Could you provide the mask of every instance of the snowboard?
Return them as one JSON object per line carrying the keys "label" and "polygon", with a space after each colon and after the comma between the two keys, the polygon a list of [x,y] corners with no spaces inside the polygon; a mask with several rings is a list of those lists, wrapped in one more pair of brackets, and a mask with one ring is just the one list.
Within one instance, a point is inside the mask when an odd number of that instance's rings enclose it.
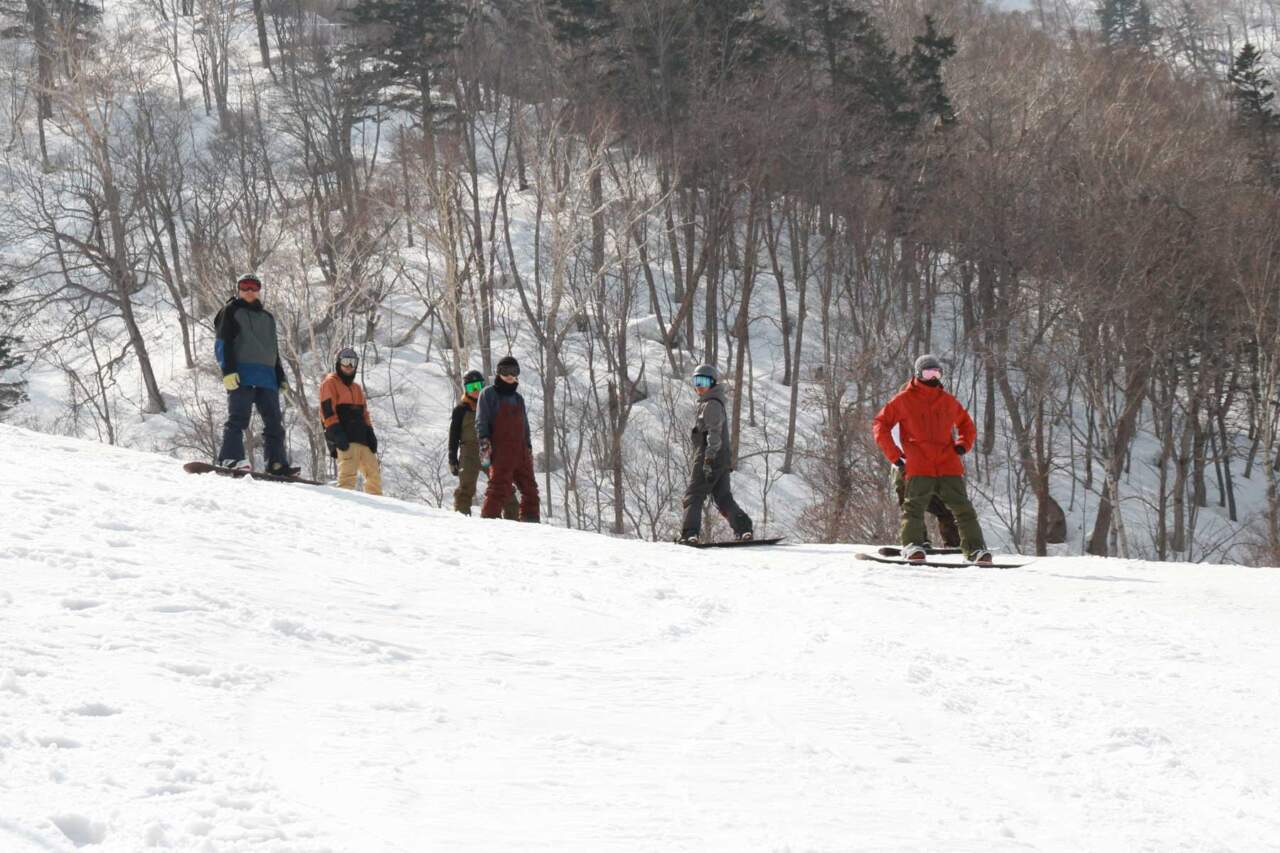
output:
{"label": "snowboard", "polygon": [[[936,548],[926,548],[925,550],[927,555],[938,555],[961,554],[963,549],[957,547],[940,547]],[[877,549],[877,553],[881,556],[890,557],[900,557],[903,549],[901,546],[882,546]]]}
{"label": "snowboard", "polygon": [[192,461],[184,464],[183,469],[188,473],[195,474],[214,473],[219,475],[237,478],[249,477],[253,479],[287,483],[297,483],[320,486],[324,483],[296,476],[283,476],[265,472],[238,470],[215,465],[204,462]]}
{"label": "snowboard", "polygon": [[941,568],[965,568],[969,567],[980,568],[1007,569],[1019,568],[1026,565],[1026,563],[1007,563],[995,562],[988,564],[975,563],[967,561],[959,562],[951,562],[927,559],[922,561],[910,561],[900,558],[879,556],[865,553],[857,553],[854,557],[858,559],[902,566],[925,566]]}
{"label": "snowboard", "polygon": [[739,540],[732,540],[717,542],[704,542],[695,544],[691,543],[676,543],[690,547],[703,549],[708,548],[727,548],[772,545],[778,544],[784,537],[775,537],[777,538],[755,539],[743,541]]}

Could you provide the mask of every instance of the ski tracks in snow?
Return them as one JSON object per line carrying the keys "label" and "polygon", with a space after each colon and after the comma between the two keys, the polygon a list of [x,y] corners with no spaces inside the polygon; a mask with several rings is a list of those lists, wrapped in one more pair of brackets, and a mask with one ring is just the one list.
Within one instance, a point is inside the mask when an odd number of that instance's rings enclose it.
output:
{"label": "ski tracks in snow", "polygon": [[348,492],[186,475],[175,462],[1,427],[19,456],[0,476],[0,543],[0,850],[374,851],[465,850],[1262,849],[1278,837],[1276,706],[1280,583],[1273,572],[1062,558],[1007,572],[884,566],[853,560],[850,547],[801,546],[716,553],[474,519]]}

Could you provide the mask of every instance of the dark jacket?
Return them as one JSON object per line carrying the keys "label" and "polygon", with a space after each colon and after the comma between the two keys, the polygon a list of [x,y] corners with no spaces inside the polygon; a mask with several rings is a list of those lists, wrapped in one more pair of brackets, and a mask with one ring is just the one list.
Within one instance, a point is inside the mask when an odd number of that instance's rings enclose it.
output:
{"label": "dark jacket", "polygon": [[260,301],[250,303],[238,297],[225,304],[215,318],[216,337],[215,354],[224,376],[238,372],[241,385],[277,389],[285,383],[285,375],[279,354],[275,320],[272,314],[264,309]]}
{"label": "dark jacket", "polygon": [[[888,460],[895,463],[901,457],[905,457],[905,475],[930,477],[963,476],[964,466],[955,446],[960,445],[966,451],[972,449],[976,438],[976,429],[971,417],[960,402],[943,388],[912,379],[909,384],[883,407],[873,420],[873,435]],[[901,449],[893,441],[892,428],[898,426]]]}
{"label": "dark jacket", "polygon": [[452,412],[448,448],[449,465],[459,465],[459,448],[466,454],[478,454],[478,444],[475,426],[475,400],[464,395]]}
{"label": "dark jacket", "polygon": [[713,464],[726,461],[730,452],[730,437],[727,413],[727,403],[722,386],[715,385],[699,397],[694,425],[691,431],[692,449],[692,458],[696,464],[705,459]]}
{"label": "dark jacket", "polygon": [[320,386],[320,414],[327,442],[344,451],[352,443],[363,444],[376,453],[377,442],[363,389],[353,378],[346,378],[336,364],[333,372],[327,375]]}
{"label": "dark jacket", "polygon": [[491,442],[493,455],[503,452],[521,452],[532,447],[531,435],[525,403],[517,389],[518,383],[512,384],[498,379],[494,384],[485,388],[478,397],[476,409],[476,423],[475,432],[480,441],[487,439]]}

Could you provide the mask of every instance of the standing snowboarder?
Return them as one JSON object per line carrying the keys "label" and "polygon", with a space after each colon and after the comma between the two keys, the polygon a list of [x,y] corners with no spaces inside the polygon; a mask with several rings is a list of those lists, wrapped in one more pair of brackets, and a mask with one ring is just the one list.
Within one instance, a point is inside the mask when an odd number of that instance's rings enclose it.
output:
{"label": "standing snowboarder", "polygon": [[228,301],[215,318],[216,335],[215,354],[222,372],[228,399],[228,415],[218,456],[220,466],[248,471],[252,466],[245,457],[243,433],[249,426],[252,410],[256,407],[263,424],[263,435],[268,473],[284,476],[296,476],[301,469],[289,465],[280,401],[280,390],[287,390],[287,383],[279,354],[275,320],[260,302],[261,280],[255,273],[241,275],[237,282],[237,297]]}
{"label": "standing snowboarder", "polygon": [[729,523],[737,539],[748,540],[754,535],[752,521],[735,502],[731,492],[731,447],[725,394],[718,382],[718,372],[714,366],[704,364],[697,368],[691,380],[699,398],[691,434],[690,479],[683,500],[684,514],[679,542],[697,544],[700,538],[703,507],[707,497],[711,497],[720,513]]}
{"label": "standing snowboarder", "polygon": [[482,390],[477,401],[475,420],[481,467],[488,470],[489,477],[481,512],[482,518],[498,518],[515,488],[520,492],[519,521],[539,522],[539,496],[533,465],[531,435],[525,403],[518,391],[519,363],[509,354],[497,363],[495,383]]}
{"label": "standing snowboarder", "polygon": [[375,495],[382,495],[377,439],[372,423],[364,390],[355,378],[360,356],[353,348],[343,348],[335,360],[334,370],[323,379],[319,392],[321,421],[331,453],[337,460],[338,488],[355,489],[358,474],[364,474],[364,492]]}
{"label": "standing snowboarder", "polygon": [[[481,471],[479,443],[475,428],[477,399],[485,386],[483,375],[479,371],[471,370],[463,376],[463,394],[458,404],[452,411],[448,445],[449,471],[460,480],[458,486],[454,491],[454,510],[465,515],[471,515],[472,503],[475,496],[478,478]],[[512,520],[518,519],[518,503],[513,489],[503,509],[503,517]]]}
{"label": "standing snowboarder", "polygon": [[[901,470],[905,481],[900,537],[903,558],[922,561],[926,555],[924,544],[927,534],[923,515],[933,499],[938,499],[953,513],[960,537],[960,546],[969,561],[982,563],[991,562],[991,553],[986,549],[977,515],[966,493],[962,456],[972,449],[976,436],[975,424],[961,403],[942,388],[942,364],[934,355],[926,354],[915,360],[913,377],[906,387],[891,399],[874,418],[873,435],[887,459]],[[891,432],[896,425],[900,440],[896,445]]]}

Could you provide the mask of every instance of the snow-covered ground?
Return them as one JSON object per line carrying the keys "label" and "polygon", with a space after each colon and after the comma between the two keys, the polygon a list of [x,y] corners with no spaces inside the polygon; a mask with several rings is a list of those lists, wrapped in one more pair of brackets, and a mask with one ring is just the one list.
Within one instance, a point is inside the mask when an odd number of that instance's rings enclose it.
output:
{"label": "snow-covered ground", "polygon": [[403,851],[450,850],[1275,850],[1280,842],[1280,631],[1280,570],[1058,557],[1013,570],[903,568],[855,561],[853,548],[809,545],[712,552],[457,516],[419,505],[336,490],[186,475],[174,460],[0,425],[0,851]]}

